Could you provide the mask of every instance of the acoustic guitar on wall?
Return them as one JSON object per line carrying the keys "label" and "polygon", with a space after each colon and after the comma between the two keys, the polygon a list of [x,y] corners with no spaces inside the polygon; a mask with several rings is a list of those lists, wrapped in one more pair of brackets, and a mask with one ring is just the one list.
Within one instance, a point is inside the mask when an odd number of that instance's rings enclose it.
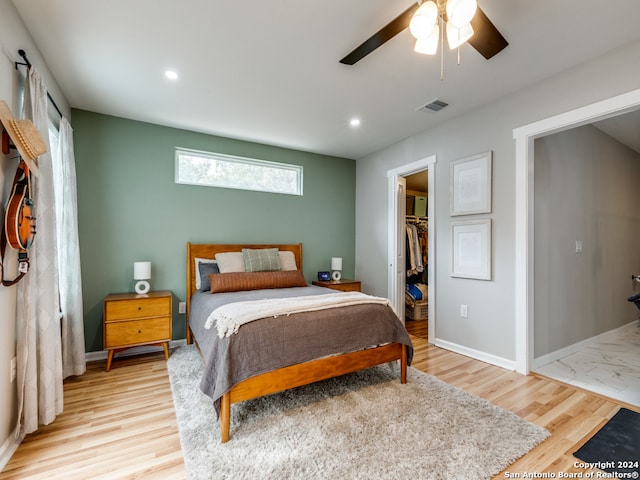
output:
{"label": "acoustic guitar on wall", "polygon": [[30,173],[28,167],[25,162],[21,160],[18,166],[18,170],[11,195],[7,204],[4,227],[8,244],[13,248],[19,250],[26,250],[31,246],[36,232],[35,219],[33,215],[33,201],[31,197],[31,186]]}
{"label": "acoustic guitar on wall", "polygon": [[[35,224],[33,194],[31,175],[38,176],[39,172],[37,161],[38,157],[47,151],[47,144],[33,123],[27,119],[15,120],[6,102],[0,100],[0,119],[2,135],[1,145],[3,154],[8,155],[12,148],[18,151],[19,162],[14,179],[11,194],[7,203],[0,239],[0,277],[2,285],[8,287],[18,282],[29,271],[29,261],[28,250],[32,245],[36,231]],[[5,248],[7,244],[14,249],[18,250],[18,276],[12,280],[4,280],[4,260]]]}

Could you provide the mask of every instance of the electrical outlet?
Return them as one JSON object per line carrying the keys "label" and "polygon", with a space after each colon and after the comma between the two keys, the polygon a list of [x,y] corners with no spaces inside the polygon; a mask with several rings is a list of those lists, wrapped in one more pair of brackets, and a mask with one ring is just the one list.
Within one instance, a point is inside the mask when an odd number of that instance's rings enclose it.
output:
{"label": "electrical outlet", "polygon": [[178,313],[181,314],[185,314],[186,312],[186,302],[179,302],[178,307]]}
{"label": "electrical outlet", "polygon": [[16,378],[17,372],[17,360],[15,356],[11,359],[10,364],[10,382],[14,382]]}
{"label": "electrical outlet", "polygon": [[468,306],[465,304],[461,304],[460,307],[460,317],[464,318],[468,318]]}
{"label": "electrical outlet", "polygon": [[583,242],[580,240],[576,240],[575,245],[575,252],[578,253],[582,253],[583,251]]}

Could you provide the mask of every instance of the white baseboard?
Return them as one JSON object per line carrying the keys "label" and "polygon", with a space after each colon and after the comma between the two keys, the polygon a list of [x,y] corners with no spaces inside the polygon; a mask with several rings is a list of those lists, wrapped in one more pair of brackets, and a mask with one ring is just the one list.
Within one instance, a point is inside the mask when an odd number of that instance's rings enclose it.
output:
{"label": "white baseboard", "polygon": [[637,323],[638,319],[622,326],[587,339],[580,341],[558,350],[538,357],[533,360],[533,369],[536,369],[565,357],[577,352],[593,344],[604,341],[610,336],[617,334],[619,330],[627,328],[631,325]]}
{"label": "white baseboard", "polygon": [[22,440],[22,436],[18,439],[16,439],[17,430],[18,426],[9,436],[4,443],[0,448],[0,473],[8,463],[12,456],[15,452],[19,446]]}
{"label": "white baseboard", "polygon": [[435,345],[437,346],[471,358],[509,370],[516,371],[516,361],[510,360],[460,345],[439,339],[435,339]]}
{"label": "white baseboard", "polygon": [[[158,346],[140,346],[138,347],[133,347],[116,354],[118,357],[136,355],[153,352],[162,351],[162,347]],[[102,360],[106,360],[108,355],[108,350],[101,350],[103,351],[86,352],[85,359],[87,363]],[[177,348],[186,345],[186,339],[180,339],[178,340],[173,340],[169,342],[169,348]]]}

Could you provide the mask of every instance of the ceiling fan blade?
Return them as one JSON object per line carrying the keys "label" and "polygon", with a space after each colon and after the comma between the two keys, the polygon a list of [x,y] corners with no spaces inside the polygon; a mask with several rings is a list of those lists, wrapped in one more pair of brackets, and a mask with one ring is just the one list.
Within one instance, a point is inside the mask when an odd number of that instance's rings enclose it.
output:
{"label": "ceiling fan blade", "polygon": [[474,35],[467,42],[488,60],[504,49],[509,44],[506,40],[493,24],[482,10],[478,7],[476,13],[470,23],[474,31]]}
{"label": "ceiling fan blade", "polygon": [[411,19],[420,4],[416,3],[408,8],[402,13],[359,46],[350,53],[340,60],[340,63],[347,65],[353,65],[398,34],[407,28]]}

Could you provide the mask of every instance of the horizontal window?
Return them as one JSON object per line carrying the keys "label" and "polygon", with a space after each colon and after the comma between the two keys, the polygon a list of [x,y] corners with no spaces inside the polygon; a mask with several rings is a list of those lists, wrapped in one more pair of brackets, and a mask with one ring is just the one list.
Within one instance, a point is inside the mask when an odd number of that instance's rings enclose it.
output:
{"label": "horizontal window", "polygon": [[207,152],[176,148],[175,183],[269,192],[296,195],[302,195],[303,175],[303,167],[294,165]]}

